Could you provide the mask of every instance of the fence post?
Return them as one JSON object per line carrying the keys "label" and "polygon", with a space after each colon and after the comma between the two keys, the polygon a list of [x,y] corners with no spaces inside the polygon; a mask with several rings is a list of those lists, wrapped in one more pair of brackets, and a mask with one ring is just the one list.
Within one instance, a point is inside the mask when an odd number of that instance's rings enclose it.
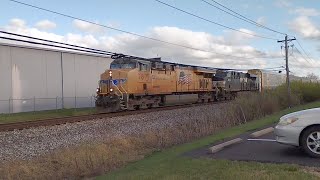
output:
{"label": "fence post", "polygon": [[34,95],[33,100],[33,109],[35,113],[36,110],[36,99]]}
{"label": "fence post", "polygon": [[36,99],[34,95],[33,100],[33,108],[34,120],[36,119],[35,110],[36,112]]}
{"label": "fence post", "polygon": [[75,105],[74,108],[76,112],[77,104],[77,100],[75,95]]}
{"label": "fence post", "polygon": [[11,97],[9,97],[8,106],[9,104],[9,115],[11,112]]}
{"label": "fence post", "polygon": [[58,109],[58,95],[56,98],[56,112]]}
{"label": "fence post", "polygon": [[90,97],[91,105],[91,109],[93,106],[93,95],[91,95]]}
{"label": "fence post", "polygon": [[64,96],[62,96],[61,99],[61,109],[64,109],[65,108],[64,103]]}

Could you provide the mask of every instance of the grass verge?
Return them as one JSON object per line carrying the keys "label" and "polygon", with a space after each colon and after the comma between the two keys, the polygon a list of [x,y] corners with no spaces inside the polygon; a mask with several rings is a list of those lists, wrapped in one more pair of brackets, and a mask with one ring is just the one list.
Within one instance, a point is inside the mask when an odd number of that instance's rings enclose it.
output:
{"label": "grass verge", "polygon": [[317,177],[307,172],[296,165],[259,163],[255,162],[241,162],[222,160],[196,159],[181,156],[181,154],[210,144],[222,139],[231,137],[275,123],[282,115],[299,110],[317,107],[320,107],[320,102],[315,102],[285,110],[263,118],[259,120],[254,121],[222,131],[214,135],[203,138],[193,142],[175,146],[166,150],[154,153],[150,156],[142,160],[130,164],[123,168],[96,178],[99,179],[236,179],[234,178],[241,179],[317,179]]}
{"label": "grass verge", "polygon": [[96,112],[95,108],[81,108],[79,109],[68,109],[50,110],[46,111],[28,112],[17,113],[7,114],[0,114],[0,124],[12,123],[17,122],[23,122],[36,120],[40,120],[52,118],[57,118],[75,116],[85,115],[92,114]]}

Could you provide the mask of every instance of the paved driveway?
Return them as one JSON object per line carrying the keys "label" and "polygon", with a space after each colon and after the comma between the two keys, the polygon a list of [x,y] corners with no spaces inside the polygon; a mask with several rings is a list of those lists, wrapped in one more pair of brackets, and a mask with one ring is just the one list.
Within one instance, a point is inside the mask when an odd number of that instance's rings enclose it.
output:
{"label": "paved driveway", "polygon": [[204,157],[216,159],[238,160],[241,161],[253,161],[273,163],[283,163],[296,164],[300,165],[309,166],[320,167],[320,159],[313,158],[309,157],[299,148],[294,147],[280,144],[274,141],[275,138],[272,132],[268,134],[260,137],[255,140],[249,140],[249,134],[245,134],[238,136],[244,140],[244,141],[238,144],[232,145],[216,153],[212,154],[208,152],[208,147],[189,152],[184,155],[195,157],[195,158]]}

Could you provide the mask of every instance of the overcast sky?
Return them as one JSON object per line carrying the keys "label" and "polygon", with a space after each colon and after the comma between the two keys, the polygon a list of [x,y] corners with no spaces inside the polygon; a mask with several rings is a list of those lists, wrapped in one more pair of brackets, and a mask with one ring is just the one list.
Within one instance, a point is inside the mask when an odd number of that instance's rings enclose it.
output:
{"label": "overcast sky", "polygon": [[[116,28],[173,43],[205,50],[210,52],[199,51],[187,49],[150,40],[79,21],[41,11],[5,0],[2,0],[0,10],[0,28],[4,30],[47,39],[64,42],[122,53],[145,57],[156,57],[160,56],[165,60],[175,62],[214,67],[235,68],[260,68],[279,67],[284,65],[284,58],[266,58],[254,59],[253,57],[275,56],[280,57],[285,53],[281,49],[281,43],[277,43],[276,40],[265,39],[233,31],[182,13],[153,0],[141,0],[137,1],[123,0],[96,0],[86,1],[70,0],[66,1],[60,0],[51,1],[47,0],[20,0],[23,2],[60,12]],[[290,49],[290,66],[294,74],[303,76],[310,72],[320,75],[320,3],[316,0],[301,1],[300,0],[218,0],[216,1],[259,23],[271,28],[297,37],[303,47],[310,56],[309,62],[302,58],[297,51]],[[160,0],[162,1],[210,20],[247,33],[281,40],[285,37],[280,34],[261,28],[240,20],[213,7],[200,0]],[[303,53],[303,52],[296,42],[292,43]],[[244,58],[233,58],[222,54],[242,57]],[[211,0],[206,0],[212,4]]]}

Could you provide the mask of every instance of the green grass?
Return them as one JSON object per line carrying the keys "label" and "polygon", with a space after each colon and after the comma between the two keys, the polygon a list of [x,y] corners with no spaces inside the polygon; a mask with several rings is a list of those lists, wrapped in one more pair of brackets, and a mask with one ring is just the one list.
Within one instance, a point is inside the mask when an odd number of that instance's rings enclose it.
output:
{"label": "green grass", "polygon": [[142,160],[130,164],[123,168],[102,176],[96,178],[99,179],[316,179],[316,177],[302,170],[299,166],[283,164],[272,164],[253,162],[242,162],[223,160],[201,159],[194,159],[182,156],[181,154],[210,144],[225,138],[231,137],[275,123],[281,116],[294,111],[316,107],[320,107],[320,102],[316,102],[285,110],[267,117],[242,125],[228,129],[214,135],[181,145],[176,146],[160,152],[156,152]]}
{"label": "green grass", "polygon": [[77,116],[91,114],[96,113],[96,112],[95,108],[82,108],[78,109],[66,109],[52,110],[46,111],[26,112],[21,113],[5,114],[0,114],[0,124],[12,123],[17,122],[23,122],[27,121],[40,120],[52,118],[56,118],[72,116]]}

